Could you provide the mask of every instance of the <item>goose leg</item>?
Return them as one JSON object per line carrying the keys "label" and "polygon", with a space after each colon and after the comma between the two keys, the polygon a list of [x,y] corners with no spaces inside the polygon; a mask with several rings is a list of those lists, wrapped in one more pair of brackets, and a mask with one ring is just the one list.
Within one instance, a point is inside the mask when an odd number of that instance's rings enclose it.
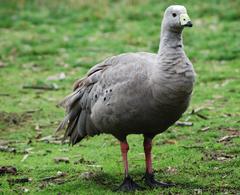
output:
{"label": "goose leg", "polygon": [[123,182],[122,183],[118,188],[117,190],[120,191],[125,191],[125,192],[129,191],[142,190],[143,188],[133,181],[133,179],[129,176],[128,169],[128,164],[127,155],[129,148],[129,146],[126,140],[124,141],[120,141],[121,150],[122,158],[123,160],[125,173]]}
{"label": "goose leg", "polygon": [[152,159],[151,155],[152,145],[152,138],[144,137],[144,144],[143,142],[145,155],[146,168],[146,172],[144,176],[145,182],[148,186],[152,188],[161,187],[170,187],[175,185],[173,184],[167,183],[155,181],[152,166]]}

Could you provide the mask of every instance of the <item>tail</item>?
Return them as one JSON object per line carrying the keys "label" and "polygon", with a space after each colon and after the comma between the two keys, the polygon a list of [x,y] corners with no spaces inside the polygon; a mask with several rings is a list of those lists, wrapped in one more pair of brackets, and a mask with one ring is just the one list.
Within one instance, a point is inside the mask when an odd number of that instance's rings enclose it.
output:
{"label": "tail", "polygon": [[63,142],[66,138],[70,137],[70,143],[73,145],[81,141],[84,137],[88,136],[92,136],[96,135],[100,133],[96,128],[93,123],[90,116],[91,114],[91,93],[90,93],[93,85],[89,85],[91,86],[83,86],[78,88],[71,94],[66,97],[63,101],[59,103],[59,106],[64,107],[66,110],[66,115],[62,122],[60,124],[56,131],[67,128],[64,135]]}

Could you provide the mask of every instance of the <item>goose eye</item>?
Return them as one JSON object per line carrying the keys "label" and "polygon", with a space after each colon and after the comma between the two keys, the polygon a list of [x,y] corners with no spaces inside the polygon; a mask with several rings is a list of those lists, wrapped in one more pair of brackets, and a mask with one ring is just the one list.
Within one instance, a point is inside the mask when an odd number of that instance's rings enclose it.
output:
{"label": "goose eye", "polygon": [[175,17],[178,15],[175,13],[173,13],[172,16]]}

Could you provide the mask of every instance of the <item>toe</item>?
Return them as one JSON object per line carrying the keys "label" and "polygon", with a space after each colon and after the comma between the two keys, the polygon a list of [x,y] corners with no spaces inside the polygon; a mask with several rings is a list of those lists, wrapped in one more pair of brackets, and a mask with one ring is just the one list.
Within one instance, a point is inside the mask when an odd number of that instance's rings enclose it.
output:
{"label": "toe", "polygon": [[140,192],[140,190],[144,190],[144,188],[139,185],[135,182],[134,182],[130,176],[126,177],[125,177],[122,183],[117,189],[116,191],[120,191],[127,192],[139,190]]}
{"label": "toe", "polygon": [[175,185],[171,183],[159,182],[154,179],[154,175],[152,174],[150,174],[146,173],[144,177],[145,181],[145,182],[148,186],[152,188],[163,187],[171,187]]}

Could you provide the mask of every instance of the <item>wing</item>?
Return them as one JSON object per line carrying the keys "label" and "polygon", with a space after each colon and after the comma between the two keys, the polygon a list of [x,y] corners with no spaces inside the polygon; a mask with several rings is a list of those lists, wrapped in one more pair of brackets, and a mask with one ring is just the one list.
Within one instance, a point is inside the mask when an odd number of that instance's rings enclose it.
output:
{"label": "wing", "polygon": [[58,104],[66,109],[66,115],[63,121],[62,121],[56,131],[63,129],[67,126],[64,137],[64,141],[68,137],[70,137],[70,141],[72,145],[73,145],[82,140],[84,137],[98,135],[100,132],[94,125],[90,117],[91,113],[91,108],[94,104],[94,101],[92,89],[95,84],[100,80],[102,75],[104,71],[110,67],[115,65],[114,60],[116,56],[112,56],[114,57],[108,58],[101,63],[96,65],[90,69],[85,77],[75,82],[74,87],[74,91],[63,100],[63,101]]}
{"label": "wing", "polygon": [[[142,58],[152,59],[154,54],[144,53],[140,53],[128,53],[119,55],[108,58],[101,63],[96,65],[90,69],[85,77],[77,81],[74,85],[74,89],[73,93],[66,97],[60,104],[60,106],[64,107],[67,113],[64,119],[59,126],[58,130],[65,128],[67,126],[64,138],[70,137],[71,144],[75,144],[80,141],[87,136],[93,136],[101,133],[102,128],[98,130],[91,119],[91,113],[92,109],[100,96],[102,96],[104,88],[103,85],[110,86],[118,85],[122,82],[127,82],[129,79],[134,80],[134,75],[141,76],[139,73],[137,64],[141,64]],[[137,78],[135,82],[139,81]]]}

